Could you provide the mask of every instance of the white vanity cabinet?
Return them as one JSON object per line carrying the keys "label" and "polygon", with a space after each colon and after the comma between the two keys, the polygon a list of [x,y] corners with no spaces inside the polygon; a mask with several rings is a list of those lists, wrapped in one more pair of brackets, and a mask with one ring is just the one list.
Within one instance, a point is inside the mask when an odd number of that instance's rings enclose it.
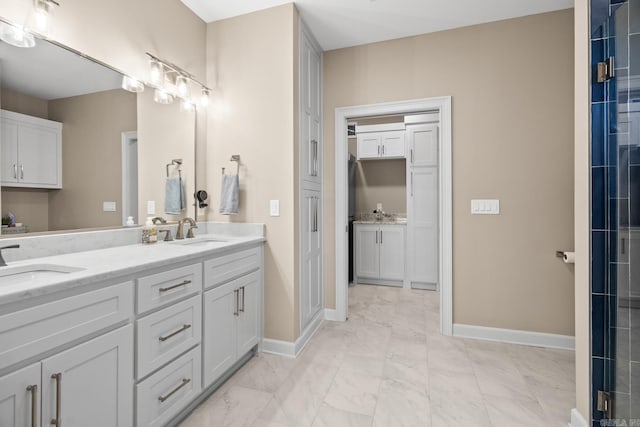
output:
{"label": "white vanity cabinet", "polygon": [[1,186],[39,188],[62,188],[62,127],[61,123],[3,110],[0,113],[1,144],[0,165]]}
{"label": "white vanity cabinet", "polygon": [[[260,269],[262,255],[260,247],[230,254],[224,258],[205,261],[205,291],[203,299],[204,324],[203,329],[203,384],[205,388],[211,385],[241,358],[260,342],[262,335],[262,273]],[[230,273],[234,278],[220,284],[220,277],[230,277]],[[242,269],[236,260],[250,261],[242,263]]]}
{"label": "white vanity cabinet", "polygon": [[57,420],[59,425],[70,427],[98,426],[103,427],[124,427],[133,426],[133,328],[129,324],[113,330],[117,325],[127,323],[133,312],[133,299],[132,282],[126,282],[13,312],[0,316],[0,369],[7,369],[26,361],[34,362],[0,377],[0,426],[38,426],[40,417],[48,426],[51,420]]}
{"label": "white vanity cabinet", "polygon": [[355,232],[356,248],[355,252],[356,276],[356,282],[361,283],[383,284],[402,286],[405,274],[405,225],[355,224]]}
{"label": "white vanity cabinet", "polygon": [[357,156],[359,160],[372,159],[396,159],[405,158],[405,131],[389,131],[357,133]]}

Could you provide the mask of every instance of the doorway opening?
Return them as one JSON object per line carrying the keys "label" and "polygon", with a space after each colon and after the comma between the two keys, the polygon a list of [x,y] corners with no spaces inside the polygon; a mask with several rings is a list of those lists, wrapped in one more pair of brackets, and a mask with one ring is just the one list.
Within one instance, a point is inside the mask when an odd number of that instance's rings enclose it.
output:
{"label": "doorway opening", "polygon": [[348,149],[349,124],[360,118],[389,116],[408,115],[426,112],[437,112],[439,116],[439,130],[437,134],[438,226],[437,251],[438,283],[440,291],[440,330],[443,335],[452,335],[452,208],[451,183],[451,96],[424,99],[336,108],[335,114],[335,136],[336,148],[335,152],[336,170],[335,184],[336,204],[335,218],[336,230],[335,264],[336,268],[336,309],[331,318],[344,321],[348,316],[349,256],[349,159],[351,154]]}

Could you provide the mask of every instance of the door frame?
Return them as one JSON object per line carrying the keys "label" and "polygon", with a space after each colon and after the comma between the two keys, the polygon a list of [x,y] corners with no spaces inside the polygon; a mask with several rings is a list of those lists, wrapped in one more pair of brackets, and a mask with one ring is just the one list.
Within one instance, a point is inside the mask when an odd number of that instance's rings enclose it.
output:
{"label": "door frame", "polygon": [[[132,143],[138,140],[137,131],[127,131],[121,133],[121,150],[122,156],[121,160],[122,182],[122,226],[126,225],[127,218],[129,210],[128,202],[129,200],[129,185],[128,185],[130,165],[132,161],[130,158],[130,152],[129,148]],[[135,218],[137,225],[142,223],[140,218]],[[137,217],[140,214],[139,211]]]}
{"label": "door frame", "polygon": [[439,259],[440,319],[441,334],[450,336],[453,334],[452,303],[452,163],[451,142],[452,138],[451,121],[451,96],[438,97],[335,108],[335,194],[336,198],[335,217],[335,254],[336,314],[337,320],[346,321],[348,314],[348,234],[347,230],[348,224],[347,212],[348,204],[348,170],[347,120],[370,116],[416,113],[430,111],[439,111],[440,115],[438,138],[439,194],[439,237],[438,241]]}

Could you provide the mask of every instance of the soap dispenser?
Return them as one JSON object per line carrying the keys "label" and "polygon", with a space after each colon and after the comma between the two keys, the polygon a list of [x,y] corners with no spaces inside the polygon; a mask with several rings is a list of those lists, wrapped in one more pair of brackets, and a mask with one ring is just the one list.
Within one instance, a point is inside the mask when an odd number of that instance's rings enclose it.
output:
{"label": "soap dispenser", "polygon": [[142,229],[142,244],[151,244],[157,242],[157,228],[153,222],[152,217],[148,217]]}

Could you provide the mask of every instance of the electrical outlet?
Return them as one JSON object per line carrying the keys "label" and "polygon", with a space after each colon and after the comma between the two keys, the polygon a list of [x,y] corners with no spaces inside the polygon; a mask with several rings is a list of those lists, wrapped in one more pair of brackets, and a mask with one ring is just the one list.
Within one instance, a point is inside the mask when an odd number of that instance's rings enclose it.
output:
{"label": "electrical outlet", "polygon": [[103,211],[106,212],[116,212],[116,202],[112,201],[106,201],[104,202],[103,203]]}
{"label": "electrical outlet", "polygon": [[156,210],[155,201],[151,200],[149,201],[147,201],[147,214],[149,215],[153,215],[157,212],[154,211]]}
{"label": "electrical outlet", "polygon": [[275,217],[281,216],[280,215],[280,213],[279,200],[270,200],[270,216]]}

